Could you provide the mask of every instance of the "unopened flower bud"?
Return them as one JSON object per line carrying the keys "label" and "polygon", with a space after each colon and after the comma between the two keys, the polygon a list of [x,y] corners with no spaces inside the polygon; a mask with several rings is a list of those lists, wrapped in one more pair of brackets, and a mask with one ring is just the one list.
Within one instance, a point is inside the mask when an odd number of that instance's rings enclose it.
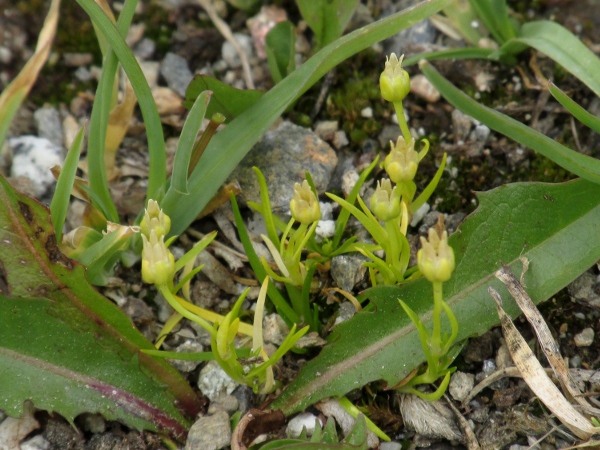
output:
{"label": "unopened flower bud", "polygon": [[375,216],[381,221],[386,222],[396,218],[400,215],[401,211],[400,203],[398,195],[396,193],[396,187],[392,188],[391,181],[388,179],[384,179],[377,183],[377,187],[375,192],[371,199],[370,206],[371,204],[371,209]]}
{"label": "unopened flower bud", "polygon": [[158,286],[166,285],[173,279],[175,272],[175,263],[173,254],[169,251],[164,242],[164,236],[158,237],[155,230],[151,230],[149,238],[142,234],[143,243],[142,260],[142,277],[143,281],[149,284],[154,284]]}
{"label": "unopened flower bud", "polygon": [[455,261],[453,249],[448,244],[448,237],[446,229],[442,232],[441,237],[434,228],[430,228],[428,234],[428,240],[421,236],[422,247],[417,254],[417,260],[419,269],[424,276],[431,282],[444,282],[450,279],[452,273],[455,267]]}
{"label": "unopened flower bud", "polygon": [[302,184],[296,183],[294,187],[294,194],[290,204],[290,208],[292,216],[298,222],[308,225],[321,219],[321,213],[319,203],[317,198],[311,189],[310,186],[305,179]]}
{"label": "unopened flower bud", "polygon": [[393,52],[388,59],[386,58],[385,68],[380,77],[380,89],[382,97],[386,100],[393,103],[402,101],[410,91],[410,79],[409,75],[401,66],[404,55],[399,58]]}
{"label": "unopened flower bud", "polygon": [[419,164],[419,155],[414,149],[415,141],[412,137],[408,145],[401,135],[397,140],[396,144],[390,141],[391,149],[384,162],[384,167],[391,180],[397,184],[407,181],[413,181]]}
{"label": "unopened flower bud", "polygon": [[143,235],[149,237],[152,230],[156,232],[157,236],[166,236],[170,230],[171,224],[170,217],[164,213],[155,200],[150,199],[140,226]]}

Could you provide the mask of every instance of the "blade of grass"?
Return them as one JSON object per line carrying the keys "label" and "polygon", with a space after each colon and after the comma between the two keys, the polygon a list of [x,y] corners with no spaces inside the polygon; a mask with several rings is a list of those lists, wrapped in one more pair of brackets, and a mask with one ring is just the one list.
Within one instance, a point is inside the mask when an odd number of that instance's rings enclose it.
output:
{"label": "blade of grass", "polygon": [[208,91],[203,91],[197,98],[192,107],[184,124],[178,143],[174,159],[171,183],[169,190],[174,189],[181,194],[188,195],[187,183],[188,169],[194,145],[201,128],[212,92]]}
{"label": "blade of grass", "polygon": [[542,154],[572,173],[595,183],[600,183],[600,161],[585,155],[580,154],[543,135],[535,130],[507,116],[480,104],[458,89],[449,82],[428,62],[422,62],[419,67],[429,80],[448,102],[458,109],[495,130],[528,147]]}
{"label": "blade of grass", "polygon": [[173,221],[172,234],[179,234],[193,222],[198,214],[210,200],[235,167],[269,127],[290,105],[331,69],[349,57],[390,36],[427,18],[449,4],[451,0],[430,0],[419,4],[352,32],[325,47],[268,92],[213,138],[203,156],[203,164],[197,166],[188,181],[188,187],[194,196],[182,196],[171,191],[160,204]]}
{"label": "blade of grass", "polygon": [[59,245],[62,241],[62,230],[70,201],[70,197],[75,178],[80,155],[83,147],[85,126],[82,126],[78,132],[69,150],[56,185],[55,191],[50,205],[51,217],[56,236],[56,240]]}
{"label": "blade of grass", "polygon": [[[98,5],[91,0],[76,0],[86,12],[112,47],[112,51],[118,59],[126,73],[134,89],[145,124],[148,141],[148,148],[150,156],[147,198],[156,198],[164,189],[166,182],[166,159],[163,133],[159,115],[149,86],[133,54],[125,42],[123,37],[126,33],[130,23],[130,16],[127,22],[121,20],[126,10],[124,8],[118,21],[118,30]],[[131,3],[134,7],[138,0],[130,0],[125,3],[128,7]]]}
{"label": "blade of grass", "polygon": [[570,98],[551,81],[548,84],[548,88],[553,97],[575,117],[579,121],[591,129],[600,134],[600,118],[590,113]]}

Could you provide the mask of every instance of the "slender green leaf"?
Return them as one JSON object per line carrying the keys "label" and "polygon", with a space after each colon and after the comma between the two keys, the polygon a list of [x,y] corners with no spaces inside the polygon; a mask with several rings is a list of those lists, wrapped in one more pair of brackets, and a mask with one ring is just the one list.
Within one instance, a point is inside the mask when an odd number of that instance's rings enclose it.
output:
{"label": "slender green leaf", "polygon": [[525,125],[503,114],[480,104],[458,89],[449,82],[427,62],[423,62],[419,66],[429,80],[440,92],[445,99],[458,109],[495,130],[528,147],[540,153],[576,175],[596,183],[600,183],[600,161],[589,156],[578,153],[562,145],[548,137]]}
{"label": "slender green leaf", "polygon": [[516,35],[516,29],[508,14],[508,8],[505,0],[471,0],[469,1],[479,17],[498,43],[502,44]]}
{"label": "slender green leaf", "polygon": [[416,64],[422,59],[429,61],[448,59],[486,59],[495,52],[493,50],[484,48],[469,47],[463,48],[426,52],[411,56],[405,58],[402,63],[403,68]]}
{"label": "slender green leaf", "polygon": [[590,113],[570,98],[551,81],[548,84],[549,91],[560,104],[564,107],[578,120],[585,125],[593,130],[597,133],[600,133],[600,118]]}
{"label": "slender green leaf", "polygon": [[209,91],[213,92],[210,104],[208,106],[206,114],[210,117],[217,113],[219,113],[225,116],[225,123],[229,123],[256,102],[264,93],[257,90],[244,90],[238,89],[224,83],[213,77],[201,74],[194,77],[186,92],[186,100],[183,105],[187,108],[191,108],[199,95],[204,91]]}
{"label": "slender green leaf", "polygon": [[52,222],[56,236],[56,240],[58,243],[62,242],[62,229],[64,225],[70,201],[71,192],[74,182],[81,152],[84,142],[84,134],[85,128],[83,125],[76,135],[66,157],[58,179],[50,207]]}
{"label": "slender green leaf", "polygon": [[449,4],[450,0],[430,0],[366,26],[351,33],[330,44],[312,57],[299,68],[275,86],[213,138],[202,157],[202,163],[197,166],[188,181],[188,187],[194,196],[181,196],[172,191],[160,204],[173,221],[172,234],[181,234],[195,219],[240,161],[271,125],[285,110],[291,104],[331,69],[344,60],[369,46],[419,22]]}
{"label": "slender green leaf", "polygon": [[575,36],[568,29],[557,23],[543,20],[526,23],[515,38],[509,40],[500,48],[499,53],[514,53],[522,50],[526,46],[531,47],[545,54],[559,64],[566,70],[578,78],[592,90],[596,95],[600,97],[600,59]]}
{"label": "slender green leaf", "polygon": [[180,374],[167,363],[140,351],[154,348],[132,325],[131,321],[111,302],[99,294],[86,280],[84,267],[63,255],[58,248],[47,209],[33,199],[15,192],[5,179],[0,177],[0,273],[0,389],[3,393],[0,408],[12,416],[19,416],[24,400],[31,399],[37,408],[59,413],[71,422],[79,413],[100,413],[109,419],[118,419],[135,428],[155,430],[183,436],[190,424],[184,414],[192,419],[200,409],[198,398]]}
{"label": "slender green leaf", "polygon": [[211,91],[204,91],[198,96],[189,113],[184,124],[178,143],[174,159],[171,183],[169,189],[175,189],[179,194],[188,195],[187,184],[187,178],[190,161],[195,142],[200,131],[210,99]]}
{"label": "slender green leaf", "polygon": [[[502,294],[508,315],[516,316],[521,312],[494,274],[503,262],[511,266],[515,273],[520,273],[522,255],[530,260],[529,271],[524,275],[529,296],[537,303],[550,297],[595,263],[600,257],[600,240],[596,238],[600,232],[600,188],[584,179],[556,185],[540,183],[520,183],[504,186],[479,195],[480,206],[459,228],[449,241],[456,255],[456,270],[449,282],[444,283],[444,298],[455,314],[459,324],[458,341],[481,334],[499,322],[494,303],[486,292],[491,285]],[[350,320],[340,325],[329,338],[329,343],[316,358],[308,363],[272,406],[290,414],[328,396],[341,396],[374,380],[383,380],[393,387],[425,359],[417,331],[398,303],[400,298],[418,314],[425,325],[430,329],[433,303],[433,291],[430,283],[424,278],[399,286],[384,286],[371,289],[366,294],[375,306],[373,311],[359,313]],[[444,332],[450,333],[450,325],[444,320]]]}
{"label": "slender green leaf", "polygon": [[279,23],[272,28],[266,36],[265,47],[269,69],[274,82],[279,82],[295,69],[295,54],[296,32],[294,25],[288,20]]}
{"label": "slender green leaf", "polygon": [[[125,42],[123,37],[129,27],[129,23],[121,22],[121,16],[118,22],[119,29],[114,25],[98,5],[92,0],[77,0],[109,43],[127,75],[135,92],[144,121],[148,140],[148,150],[150,155],[147,197],[156,199],[160,192],[164,189],[166,181],[166,158],[163,132],[158,111],[148,84],[135,57]],[[103,160],[95,162],[103,165]]]}

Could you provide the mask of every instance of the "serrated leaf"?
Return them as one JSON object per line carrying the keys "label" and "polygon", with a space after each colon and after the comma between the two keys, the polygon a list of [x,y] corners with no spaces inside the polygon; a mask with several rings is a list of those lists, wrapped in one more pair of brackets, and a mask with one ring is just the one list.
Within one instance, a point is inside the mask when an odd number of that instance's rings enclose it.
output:
{"label": "serrated leaf", "polygon": [[98,412],[110,419],[118,419],[135,428],[162,431],[182,437],[190,424],[185,416],[193,417],[200,408],[196,395],[178,372],[164,361],[143,353],[140,349],[153,349],[152,345],[134,328],[130,320],[112,303],[102,296],[86,281],[84,267],[63,255],[58,249],[47,209],[36,201],[16,191],[0,176],[0,275],[0,389],[3,393],[0,408],[11,415],[19,416],[24,400],[31,399],[36,407],[59,413],[69,421],[82,412]]}
{"label": "serrated leaf", "polygon": [[[507,290],[493,275],[503,261],[520,274],[519,257],[525,256],[532,262],[524,280],[534,303],[547,299],[600,259],[600,188],[584,179],[561,184],[521,183],[503,186],[479,195],[480,205],[449,240],[456,254],[456,270],[451,280],[444,284],[444,296],[459,322],[458,341],[480,334],[499,323],[495,308],[487,293],[487,287],[492,286],[508,299]],[[375,380],[383,380],[392,387],[425,360],[416,329],[397,302],[403,299],[430,328],[432,301],[432,286],[424,279],[400,286],[383,286],[369,290],[366,294],[375,305],[375,312],[359,312],[354,318],[339,326],[329,339],[329,343],[314,360],[309,362],[273,405],[287,414],[297,411],[325,397],[342,395]],[[514,301],[505,301],[505,308],[508,314],[515,316],[520,312]]]}

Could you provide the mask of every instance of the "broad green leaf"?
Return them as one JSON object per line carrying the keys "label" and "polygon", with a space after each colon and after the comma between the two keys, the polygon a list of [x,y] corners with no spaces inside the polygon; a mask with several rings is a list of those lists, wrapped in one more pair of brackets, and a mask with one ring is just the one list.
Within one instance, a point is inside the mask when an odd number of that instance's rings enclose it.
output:
{"label": "broad green leaf", "polygon": [[286,20],[279,23],[272,28],[266,36],[265,47],[269,69],[275,84],[279,82],[295,69],[295,55],[296,31],[294,26],[291,22]]}
{"label": "broad green leaf", "polygon": [[190,423],[186,417],[193,418],[200,408],[196,395],[177,371],[164,361],[143,353],[142,349],[154,348],[133,326],[130,320],[112,303],[102,296],[87,282],[84,267],[63,255],[58,249],[47,209],[33,199],[17,193],[4,179],[0,177],[0,271],[0,389],[3,393],[0,408],[11,415],[19,416],[24,400],[31,399],[36,407],[61,414],[69,421],[82,412],[98,412],[110,419],[118,419],[137,429],[161,430],[182,437]]}
{"label": "broad green leaf", "polygon": [[314,33],[315,40],[314,45],[317,50],[329,44],[342,35],[357,6],[358,0],[296,0],[298,7],[303,18]]}
{"label": "broad green leaf", "polygon": [[[600,188],[584,179],[561,184],[519,183],[503,186],[479,195],[480,205],[449,240],[456,257],[456,270],[449,282],[444,284],[444,297],[459,322],[458,341],[481,334],[499,322],[494,303],[487,293],[488,286],[492,286],[501,293],[508,315],[517,316],[519,310],[502,283],[495,279],[494,273],[504,261],[517,274],[521,272],[520,256],[530,259],[530,266],[525,278],[528,293],[535,303],[545,300],[562,288],[600,259]],[[431,328],[432,286],[427,280],[421,279],[401,286],[382,286],[367,291],[366,295],[374,304],[373,311],[361,312],[347,322],[339,326],[329,338],[329,343],[316,358],[308,363],[272,406],[283,410],[287,416],[325,397],[343,395],[370,382],[383,380],[393,387],[425,359],[416,328],[399,305],[398,299],[404,300],[421,318],[427,327]],[[445,319],[446,331],[450,331]]]}
{"label": "broad green leaf", "polygon": [[448,4],[451,0],[430,0],[418,4],[410,8],[359,29],[337,40],[321,50],[259,99],[213,138],[202,156],[202,164],[199,164],[188,179],[188,189],[195,195],[183,196],[171,191],[160,204],[164,210],[171,218],[173,225],[170,234],[181,234],[195,219],[199,213],[210,200],[240,161],[280,115],[297,99],[330,70],[341,62],[360,51],[430,16]]}
{"label": "broad green leaf", "polygon": [[256,102],[264,93],[257,90],[244,90],[238,89],[224,83],[213,77],[201,74],[194,77],[186,91],[186,100],[183,105],[190,110],[199,95],[203,92],[208,90],[213,92],[206,114],[210,117],[217,113],[224,115],[227,123],[229,123]]}
{"label": "broad green leaf", "polygon": [[423,62],[420,67],[424,74],[448,102],[458,109],[495,130],[547,157],[562,167],[578,176],[600,184],[600,161],[589,156],[581,154],[562,145],[548,137],[529,127],[499,112],[484,106],[474,100],[451,84],[429,63]]}
{"label": "broad green leaf", "polygon": [[575,36],[567,29],[561,25],[554,22],[544,20],[531,22],[524,24],[516,37],[509,40],[498,50],[499,54],[506,53],[513,54],[524,49],[527,45],[545,54],[559,64],[566,70],[578,78],[592,90],[596,95],[600,97],[600,79],[598,75],[600,71],[600,59]]}
{"label": "broad green leaf", "polygon": [[570,98],[551,81],[548,84],[548,89],[555,99],[564,107],[578,120],[582,123],[596,132],[600,134],[600,118],[590,113]]}

